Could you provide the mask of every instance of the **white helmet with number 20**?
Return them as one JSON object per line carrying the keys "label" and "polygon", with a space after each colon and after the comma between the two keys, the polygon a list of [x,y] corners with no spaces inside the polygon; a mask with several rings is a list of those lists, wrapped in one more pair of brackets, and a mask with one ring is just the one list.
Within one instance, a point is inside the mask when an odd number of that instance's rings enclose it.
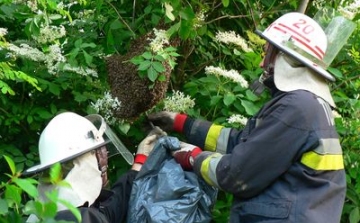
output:
{"label": "white helmet with number 20", "polygon": [[275,21],[266,29],[263,32],[257,31],[258,34],[282,51],[298,60],[305,65],[320,74],[327,79],[333,81],[335,80],[333,76],[326,71],[328,65],[326,65],[323,61],[327,47],[327,37],[320,25],[311,18],[303,14],[295,12],[289,13],[282,16]]}

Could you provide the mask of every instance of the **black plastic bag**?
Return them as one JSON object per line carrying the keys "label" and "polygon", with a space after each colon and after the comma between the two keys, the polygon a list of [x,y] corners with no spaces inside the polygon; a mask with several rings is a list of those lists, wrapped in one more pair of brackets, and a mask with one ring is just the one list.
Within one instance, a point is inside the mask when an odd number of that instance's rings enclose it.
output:
{"label": "black plastic bag", "polygon": [[170,152],[180,149],[180,143],[178,138],[165,136],[158,140],[157,144],[140,171],[134,181],[130,198],[128,215],[127,220],[128,223],[182,223],[205,223],[211,221],[211,210],[216,200],[217,194],[217,189],[208,185],[193,172],[183,171],[181,167],[172,157]]}

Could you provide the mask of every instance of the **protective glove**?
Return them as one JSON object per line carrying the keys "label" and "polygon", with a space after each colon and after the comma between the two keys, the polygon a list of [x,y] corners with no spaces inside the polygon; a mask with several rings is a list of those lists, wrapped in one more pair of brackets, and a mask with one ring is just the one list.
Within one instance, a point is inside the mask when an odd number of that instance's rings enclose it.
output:
{"label": "protective glove", "polygon": [[180,150],[179,150],[172,152],[172,155],[174,158],[181,166],[184,170],[192,170],[193,168],[194,161],[197,155],[201,153],[202,151],[200,148],[194,145],[183,142],[180,142]]}
{"label": "protective glove", "polygon": [[148,115],[148,120],[152,122],[154,125],[158,126],[162,129],[167,132],[172,131],[176,131],[181,132],[185,121],[187,117],[187,116],[182,114],[171,112],[165,111],[160,112],[151,114]]}
{"label": "protective glove", "polygon": [[167,135],[162,129],[157,126],[155,126],[149,133],[146,138],[143,139],[140,143],[138,147],[137,152],[135,156],[135,160],[134,161],[135,163],[144,164],[147,158],[153,149],[155,144],[160,137]]}

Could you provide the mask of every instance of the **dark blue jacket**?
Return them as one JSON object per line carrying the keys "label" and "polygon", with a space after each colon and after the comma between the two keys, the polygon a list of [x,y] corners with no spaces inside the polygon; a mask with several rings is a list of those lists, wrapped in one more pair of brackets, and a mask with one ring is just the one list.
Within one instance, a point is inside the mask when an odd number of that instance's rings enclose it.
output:
{"label": "dark blue jacket", "polygon": [[209,122],[187,118],[184,125],[183,130],[189,142],[207,150],[196,157],[194,166],[194,170],[210,184],[234,195],[234,200],[231,211],[231,222],[252,223],[260,222],[275,223],[339,223],[346,192],[346,185],[342,151],[334,125],[334,121],[330,107],[324,100],[309,92],[302,90],[297,90],[290,92],[277,92],[274,96],[253,118],[249,120],[245,128],[241,131],[216,125]]}

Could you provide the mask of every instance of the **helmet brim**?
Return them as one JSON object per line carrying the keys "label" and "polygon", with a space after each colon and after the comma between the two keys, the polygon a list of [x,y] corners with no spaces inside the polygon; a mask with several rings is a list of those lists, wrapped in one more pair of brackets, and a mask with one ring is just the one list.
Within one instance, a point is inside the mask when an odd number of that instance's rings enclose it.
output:
{"label": "helmet brim", "polygon": [[78,153],[74,154],[73,155],[66,158],[58,161],[45,164],[39,164],[27,169],[23,173],[22,171],[22,176],[25,176],[34,175],[44,171],[45,170],[49,168],[56,163],[63,163],[73,159],[93,150],[95,150],[104,146],[111,142],[110,140],[107,140],[93,147],[91,147]]}
{"label": "helmet brim", "polygon": [[289,55],[293,57],[308,67],[322,76],[326,79],[330,81],[335,81],[335,78],[328,72],[319,65],[315,63],[309,59],[303,56],[299,53],[295,51],[290,48],[283,45],[272,40],[267,36],[263,34],[264,33],[259,30],[256,30],[255,33],[272,44],[280,50]]}

